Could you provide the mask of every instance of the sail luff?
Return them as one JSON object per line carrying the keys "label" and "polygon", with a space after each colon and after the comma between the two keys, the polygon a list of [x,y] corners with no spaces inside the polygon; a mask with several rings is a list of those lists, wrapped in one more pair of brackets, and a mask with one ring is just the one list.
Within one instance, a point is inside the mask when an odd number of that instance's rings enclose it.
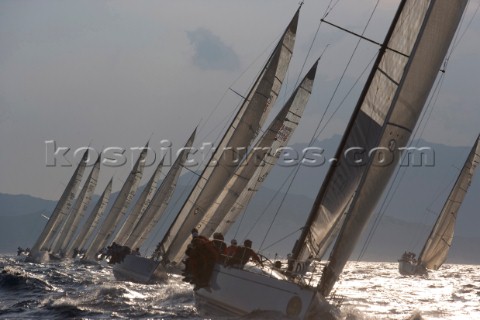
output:
{"label": "sail luff", "polygon": [[130,213],[120,229],[115,236],[113,241],[121,245],[125,244],[125,243],[135,227],[144,212],[149,205],[157,190],[157,184],[160,177],[164,161],[164,157],[162,159],[148,182],[139,198],[137,200],[134,207]]}
{"label": "sail luff", "polygon": [[449,249],[452,243],[453,239],[455,224],[458,213],[472,180],[476,168],[480,160],[480,155],[479,136],[474,144],[450,193],[424,246],[419,257],[418,263],[429,269],[437,270],[445,261],[447,257]]}
{"label": "sail luff", "polygon": [[217,147],[214,154],[204,169],[200,177],[173,223],[161,241],[161,245],[165,260],[180,262],[189,241],[190,230],[197,225],[208,208],[221,191],[234,171],[246,150],[258,133],[277,97],[293,52],[293,48],[298,20],[299,11],[298,9],[293,18],[266,64],[236,115]]}
{"label": "sail luff", "polygon": [[135,226],[125,245],[133,249],[141,247],[148,237],[163,215],[167,207],[172,196],[181,172],[190,153],[196,134],[196,129],[195,129],[178,155],[174,163],[165,177],[149,205]]}
{"label": "sail luff", "polygon": [[61,223],[68,212],[74,199],[84,171],[85,170],[88,158],[88,149],[84,154],[80,162],[60,198],[51,216],[38,239],[30,251],[37,252],[41,250],[48,249],[48,243],[51,241],[52,237],[56,235],[58,227]]}
{"label": "sail luff", "polygon": [[[407,143],[419,117],[441,66],[462,16],[467,0],[435,0],[430,1],[408,0],[403,8],[400,21],[396,26],[394,35],[388,46],[408,54],[410,58],[404,67],[399,68],[396,64],[400,60],[391,52],[387,52],[379,67],[379,72],[383,73],[397,87],[395,91],[380,131],[378,147],[373,153],[367,163],[367,168],[360,182],[351,206],[324,271],[318,289],[324,297],[329,294],[352,252],[361,233],[373,212],[375,206],[395,169],[404,147]],[[395,74],[399,69],[401,77],[397,82]],[[372,86],[372,90],[376,91],[376,85],[381,85],[380,81]],[[376,107],[372,103],[371,108]]]}
{"label": "sail luff", "polygon": [[117,224],[121,218],[122,218],[134,196],[140,182],[142,175],[148,148],[148,142],[141,152],[135,164],[120,191],[117,197],[105,219],[101,225],[100,228],[86,252],[85,259],[89,260],[93,260],[98,251],[104,247],[115,230]]}
{"label": "sail luff", "polygon": [[113,179],[110,180],[96,204],[94,208],[85,222],[80,231],[73,242],[70,243],[65,252],[65,256],[68,257],[72,254],[74,249],[83,250],[87,242],[94,230],[97,225],[100,218],[104,212],[108,204],[111,193]]}
{"label": "sail luff", "polygon": [[65,250],[72,238],[78,227],[79,222],[84,215],[86,209],[91,200],[94,191],[97,184],[99,174],[101,155],[99,155],[80,193],[65,223],[65,226],[57,239],[56,243],[52,245],[52,252],[55,253],[59,252],[63,254]]}
{"label": "sail luff", "polygon": [[[307,73],[299,85],[277,115],[273,120],[265,132],[256,144],[249,152],[246,158],[237,169],[225,187],[209,209],[200,223],[203,227],[198,229],[201,235],[209,237],[216,231],[224,234],[235,220],[252,196],[259,187],[275,164],[280,155],[279,150],[286,145],[299,123],[304,111],[311,93],[318,62],[317,60]],[[225,221],[219,232],[217,228]]]}

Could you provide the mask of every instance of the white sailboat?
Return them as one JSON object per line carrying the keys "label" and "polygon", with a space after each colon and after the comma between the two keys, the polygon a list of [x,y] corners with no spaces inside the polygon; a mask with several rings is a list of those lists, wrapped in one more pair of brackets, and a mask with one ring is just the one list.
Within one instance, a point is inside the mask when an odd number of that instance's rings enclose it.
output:
{"label": "white sailboat", "polygon": [[472,180],[476,168],[480,161],[480,153],[479,136],[476,141],[471,150],[443,207],[431,232],[417,260],[411,252],[405,252],[399,261],[399,272],[403,275],[426,275],[429,270],[438,270],[446,259],[453,240],[455,226],[458,213]]}
{"label": "white sailboat", "polygon": [[[274,311],[289,317],[305,319],[331,319],[332,308],[325,301],[339,277],[395,168],[401,153],[401,148],[407,144],[445,57],[468,0],[402,0],[352,116],[337,152],[337,163],[330,168],[315,201],[302,233],[294,248],[289,277],[274,273],[260,273],[217,265],[212,276],[209,287],[194,291],[199,310],[230,315],[245,315],[259,310]],[[307,281],[293,271],[311,258],[320,258],[326,246],[335,239],[335,243],[318,285]],[[351,147],[360,147],[368,151],[378,147],[373,155],[359,166],[353,166],[351,160],[343,157],[345,150]],[[387,166],[374,162],[381,150],[390,162]]]}
{"label": "white sailboat", "polygon": [[217,198],[207,211],[201,222],[197,226],[199,233],[208,238],[216,232],[226,234],[238,216],[244,209],[252,197],[262,184],[280,156],[280,150],[285,147],[298,125],[310,97],[318,63],[318,60],[313,65],[304,78],[264,133],[235,172]]}
{"label": "white sailboat", "polygon": [[161,174],[162,166],[163,168],[164,159],[162,159],[158,165],[155,171],[148,182],[134,206],[132,210],[128,215],[127,218],[120,229],[115,236],[113,242],[116,242],[117,244],[124,245],[132,233],[136,225],[147,208],[155,194],[157,190],[157,184]]}
{"label": "white sailboat", "polygon": [[165,263],[171,262],[178,265],[181,261],[185,251],[190,241],[190,232],[202,219],[213,202],[222,191],[225,185],[233,174],[248,148],[259,132],[277,98],[291,58],[296,35],[299,11],[297,11],[289,24],[253,85],[234,118],[217,146],[215,151],[196,183],[188,198],[184,203],[176,218],[159,244],[159,250]]}
{"label": "white sailboat", "polygon": [[[177,183],[178,179],[190,152],[195,138],[196,128],[180,152],[177,158],[167,174],[147,207],[129,235],[126,241],[118,243],[131,248],[137,248],[141,247],[165,212]],[[144,257],[138,254],[127,254],[120,263],[114,264],[113,269],[115,279],[147,284],[161,282],[167,279],[166,270],[161,262],[157,259]]]}
{"label": "white sailboat", "polygon": [[78,227],[78,225],[84,215],[86,209],[90,202],[96,186],[99,174],[100,168],[101,155],[99,155],[83,187],[72,209],[67,218],[61,231],[53,242],[50,250],[52,254],[56,254],[61,257],[63,257],[66,249]]}
{"label": "white sailboat", "polygon": [[60,226],[64,220],[70,209],[87,164],[88,158],[88,149],[84,154],[80,162],[66,187],[45,227],[35,243],[26,259],[27,262],[42,263],[49,261],[49,247],[52,240],[56,235]]}
{"label": "white sailboat", "polygon": [[98,252],[106,245],[109,239],[113,234],[118,223],[124,215],[135,194],[141,179],[148,149],[148,143],[142,150],[128,177],[122,187],[115,201],[96,235],[86,251],[84,258],[86,260],[94,261]]}

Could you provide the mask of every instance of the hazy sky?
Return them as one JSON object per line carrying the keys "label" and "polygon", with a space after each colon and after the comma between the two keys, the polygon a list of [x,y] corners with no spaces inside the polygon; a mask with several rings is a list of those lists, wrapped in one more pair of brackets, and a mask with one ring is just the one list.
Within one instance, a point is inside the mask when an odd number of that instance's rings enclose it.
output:
{"label": "hazy sky", "polygon": [[[182,146],[196,125],[200,123],[196,145],[214,140],[239,102],[238,96],[228,89],[245,94],[256,73],[297,8],[299,0],[135,1],[33,1],[1,0],[0,9],[0,193],[28,194],[49,199],[58,199],[73,171],[72,167],[47,167],[48,150],[45,141],[55,141],[57,147],[77,148],[90,145],[98,150],[108,147],[121,147],[127,149],[144,145],[149,138],[152,149],[159,151],[162,140],[171,140],[174,149]],[[480,0],[473,0],[470,5],[460,31],[461,39],[450,58],[444,83],[423,134],[427,141],[452,145],[470,145],[478,134],[480,118],[480,14],[474,15]],[[321,18],[329,1],[307,0],[302,9],[294,53],[283,94],[279,98],[274,113],[288,97],[300,75],[303,63],[307,69],[328,44],[328,48],[319,65],[314,91],[302,122],[291,142],[308,142],[356,43],[356,38],[325,24],[321,25],[317,37],[311,46]],[[356,32],[361,32],[376,2],[372,0],[341,0],[328,17],[329,21]],[[333,111],[379,48],[363,41],[331,106]],[[382,0],[365,35],[381,42],[398,4],[399,0]],[[319,138],[324,139],[343,132],[361,88],[358,84]],[[130,169],[129,163],[123,167],[103,170],[95,193],[99,194],[113,174],[115,190],[119,190]],[[142,184],[154,170],[148,167]],[[66,157],[73,158],[72,151]]]}

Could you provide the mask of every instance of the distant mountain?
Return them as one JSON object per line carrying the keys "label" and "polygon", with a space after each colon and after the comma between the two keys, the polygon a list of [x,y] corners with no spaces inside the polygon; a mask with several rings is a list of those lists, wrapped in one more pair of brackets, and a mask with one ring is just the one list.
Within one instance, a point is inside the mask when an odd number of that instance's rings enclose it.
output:
{"label": "distant mountain", "polygon": [[[364,231],[362,240],[351,258],[356,260],[376,221],[378,221],[370,241],[361,259],[373,261],[394,261],[406,250],[419,252],[447,196],[453,182],[469,151],[469,147],[454,147],[417,141],[415,145],[432,148],[434,158],[431,166],[406,166],[407,170],[402,169],[396,178],[402,181],[394,184],[389,197],[385,203],[381,201],[369,227]],[[291,185],[288,179],[294,172],[295,166],[276,166],[265,181],[264,187],[260,189],[248,208],[244,218],[239,220],[226,237],[227,241],[234,237],[241,241],[247,237],[253,240],[255,249],[261,245],[265,252],[284,255],[290,251],[308,214],[317,192],[328,169],[328,159],[332,158],[341,137],[337,136],[316,145],[324,149],[325,164],[314,167],[302,166]],[[0,252],[14,252],[17,246],[31,246],[40,233],[46,221],[40,214],[50,215],[56,202],[28,196],[0,194]],[[474,177],[472,185],[462,206],[457,225],[455,238],[447,262],[470,263],[475,264],[480,263],[480,235],[477,230],[480,220],[480,216],[477,212],[478,200],[475,196],[480,190],[480,178]],[[164,233],[191,189],[195,176],[191,172],[180,176],[180,181],[164,218],[144,246],[143,251],[152,251]],[[305,145],[298,144],[290,147],[300,155]],[[87,212],[91,210],[99,196],[95,196]],[[113,194],[109,204],[111,205],[117,194]],[[289,194],[284,195],[289,186]],[[283,204],[277,212],[284,196]]]}

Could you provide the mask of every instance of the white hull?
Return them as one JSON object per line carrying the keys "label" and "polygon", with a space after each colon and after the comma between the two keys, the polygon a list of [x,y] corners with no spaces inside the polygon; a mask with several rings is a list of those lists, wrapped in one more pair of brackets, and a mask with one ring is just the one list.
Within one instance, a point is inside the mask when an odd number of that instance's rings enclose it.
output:
{"label": "white hull", "polygon": [[158,261],[157,261],[136,255],[126,255],[123,261],[114,265],[113,266],[113,273],[116,279],[122,281],[129,281],[138,283],[149,284],[164,282],[167,280],[167,275],[166,270],[162,264]]}
{"label": "white hull", "polygon": [[424,276],[428,275],[428,273],[426,269],[421,265],[419,265],[411,261],[401,259],[400,261],[399,259],[399,273],[402,275],[417,275]]}
{"label": "white hull", "polygon": [[262,312],[273,312],[284,316],[301,319],[334,319],[330,312],[334,309],[316,291],[313,287],[297,284],[286,280],[278,273],[270,275],[216,265],[211,278],[209,288],[202,288],[194,292],[198,311],[207,316],[242,316],[248,314]]}
{"label": "white hull", "polygon": [[37,263],[41,264],[50,262],[50,255],[48,251],[37,251],[35,252],[30,252],[30,254],[25,258],[25,262],[36,263]]}

